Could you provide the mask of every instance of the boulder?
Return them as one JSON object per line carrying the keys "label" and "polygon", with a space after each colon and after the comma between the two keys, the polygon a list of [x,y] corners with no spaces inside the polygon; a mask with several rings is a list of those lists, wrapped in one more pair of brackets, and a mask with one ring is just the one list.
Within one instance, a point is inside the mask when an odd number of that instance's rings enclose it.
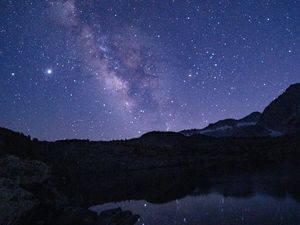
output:
{"label": "boulder", "polygon": [[30,215],[33,209],[38,203],[34,196],[30,193],[24,189],[18,186],[18,182],[8,179],[4,178],[0,178],[0,225],[18,225],[23,224],[22,218],[26,218],[26,214]]}
{"label": "boulder", "polygon": [[122,211],[121,208],[115,208],[117,209],[112,209],[101,212],[98,218],[98,220],[97,225],[133,225],[137,222],[140,217],[138,215],[134,215],[129,211]]}
{"label": "boulder", "polygon": [[38,208],[37,206],[41,203],[35,195],[24,187],[28,185],[33,185],[40,184],[44,182],[48,179],[50,175],[50,171],[49,167],[45,164],[41,162],[35,161],[24,160],[14,156],[9,155],[0,158],[0,225],[12,225],[29,224],[31,217],[35,215],[34,211]]}
{"label": "boulder", "polygon": [[50,224],[53,225],[95,225],[97,221],[97,213],[84,208],[76,207],[67,207],[63,209],[62,209],[51,222]]}
{"label": "boulder", "polygon": [[0,158],[0,177],[4,177],[13,180],[21,185],[31,185],[43,183],[45,181],[50,177],[50,170],[48,166],[44,163],[39,161],[24,160],[17,157],[15,156],[9,155]]}

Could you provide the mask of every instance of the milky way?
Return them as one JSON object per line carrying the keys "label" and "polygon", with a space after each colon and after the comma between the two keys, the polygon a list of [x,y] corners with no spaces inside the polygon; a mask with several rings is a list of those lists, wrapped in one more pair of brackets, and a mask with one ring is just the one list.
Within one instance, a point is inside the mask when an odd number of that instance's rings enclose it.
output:
{"label": "milky way", "polygon": [[178,130],[205,126],[220,119],[231,117],[239,118],[253,111],[260,111],[289,85],[300,81],[300,39],[300,1],[287,1],[283,3],[275,1],[215,1],[115,1],[95,0],[19,1],[5,0],[0,3],[1,12],[0,19],[0,89],[1,93],[0,106],[0,125],[43,139],[84,138],[97,139],[114,139],[135,137],[151,130]]}
{"label": "milky way", "polygon": [[[56,15],[59,22],[66,26],[67,31],[76,33],[74,34],[75,44],[71,48],[77,50],[76,54],[81,56],[81,59],[86,67],[88,73],[92,74],[99,83],[100,87],[109,90],[111,95],[116,95],[116,98],[120,101],[122,105],[130,110],[135,106],[135,102],[131,95],[129,97],[131,82],[135,82],[136,70],[142,66],[140,52],[140,46],[135,43],[131,46],[123,46],[127,43],[116,43],[116,45],[111,44],[111,40],[106,41],[102,36],[107,36],[101,33],[100,29],[99,34],[95,33],[91,27],[80,20],[74,1],[68,1],[64,3],[53,3],[52,11]],[[127,69],[130,77],[127,79],[123,75],[119,68],[121,66]],[[143,69],[142,72],[141,76],[145,75]],[[113,55],[112,51],[117,51]],[[120,57],[116,57],[117,53]],[[122,48],[125,48],[124,53]],[[131,40],[124,40],[127,42]],[[139,86],[143,84],[140,82]],[[99,24],[96,25],[101,27]]]}
{"label": "milky way", "polygon": [[106,32],[102,31],[102,26],[101,19],[94,18],[94,14],[88,15],[87,19],[82,19],[74,0],[67,1],[49,2],[50,17],[56,22],[64,27],[71,37],[70,46],[85,68],[84,74],[91,75],[96,84],[94,91],[102,96],[111,103],[116,114],[125,121],[129,121],[129,127],[137,123],[139,127],[145,126],[152,129],[171,129],[169,120],[172,120],[172,109],[169,109],[170,98],[166,92],[167,88],[164,78],[166,74],[163,56],[159,51],[158,44],[154,44],[143,34],[138,30],[131,26],[126,25],[116,31],[111,32]]}

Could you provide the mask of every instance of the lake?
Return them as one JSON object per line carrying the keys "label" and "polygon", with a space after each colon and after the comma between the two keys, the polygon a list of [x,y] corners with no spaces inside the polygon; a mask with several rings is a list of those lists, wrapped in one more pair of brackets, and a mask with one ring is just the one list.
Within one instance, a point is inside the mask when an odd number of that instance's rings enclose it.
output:
{"label": "lake", "polygon": [[[123,197],[129,200],[113,201],[97,205],[91,207],[92,210],[99,212],[108,209],[120,207],[124,210],[130,210],[132,213],[140,215],[140,219],[136,225],[182,225],[186,224],[193,225],[300,225],[300,192],[298,174],[286,172],[250,174],[210,179],[206,178],[200,182],[192,182],[193,175],[189,175],[189,179],[190,183],[179,183],[168,180],[171,185],[177,185],[177,187],[166,186],[166,184],[153,186],[150,190],[148,186],[141,186],[146,188],[135,189],[136,192],[128,196],[129,191],[124,186],[121,192],[128,193]],[[193,189],[188,195],[186,186],[192,185]],[[139,192],[143,193],[144,189],[144,195],[146,200],[142,200],[143,198]],[[180,190],[184,190],[183,195]],[[130,187],[135,186],[132,183]],[[155,184],[159,183],[157,180]]]}

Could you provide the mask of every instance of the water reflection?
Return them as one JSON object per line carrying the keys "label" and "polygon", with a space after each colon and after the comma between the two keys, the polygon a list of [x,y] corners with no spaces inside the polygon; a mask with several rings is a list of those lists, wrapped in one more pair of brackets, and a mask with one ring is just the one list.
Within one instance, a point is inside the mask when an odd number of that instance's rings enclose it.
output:
{"label": "water reflection", "polygon": [[64,186],[67,194],[74,197],[74,201],[85,206],[96,206],[92,209],[99,211],[112,208],[120,207],[124,210],[129,210],[135,214],[139,214],[142,218],[137,225],[168,225],[172,224],[209,225],[281,225],[300,225],[300,177],[299,168],[291,167],[282,168],[272,168],[263,171],[234,173],[234,175],[218,175],[204,174],[198,170],[166,169],[138,171],[127,173],[101,174],[99,175],[68,178]]}
{"label": "water reflection", "polygon": [[140,215],[141,218],[137,225],[168,225],[173,224],[182,225],[186,224],[193,225],[296,225],[300,224],[300,205],[289,197],[278,199],[264,195],[258,195],[248,198],[224,197],[223,195],[216,193],[211,193],[211,194],[200,196],[191,196],[178,200],[162,204],[155,204],[144,201],[127,201],[115,203],[110,203],[92,207],[92,210],[99,211],[106,209],[117,207],[128,210]]}
{"label": "water reflection", "polygon": [[152,203],[164,203],[183,198],[189,195],[202,195],[216,192],[228,197],[250,197],[257,194],[261,194],[284,198],[288,195],[292,196],[295,200],[300,202],[300,170],[295,168],[285,169],[280,169],[276,170],[272,169],[255,173],[244,172],[233,175],[228,175],[212,176],[208,174],[202,174],[201,171],[193,170],[167,169],[136,171],[128,173],[101,174],[90,176],[85,175],[81,177],[78,176],[66,178],[60,186],[65,194],[70,196],[79,204],[88,206],[113,202],[119,202],[129,200],[145,200]]}

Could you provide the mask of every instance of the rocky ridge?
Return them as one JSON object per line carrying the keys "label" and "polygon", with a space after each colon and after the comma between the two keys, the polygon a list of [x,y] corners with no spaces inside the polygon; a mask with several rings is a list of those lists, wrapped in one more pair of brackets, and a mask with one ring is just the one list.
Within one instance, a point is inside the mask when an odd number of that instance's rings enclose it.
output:
{"label": "rocky ridge", "polygon": [[34,160],[26,160],[10,155],[0,157],[0,225],[33,225],[37,224],[42,225],[125,225],[133,225],[138,220],[139,216],[135,215],[128,211],[123,211],[119,209],[104,211],[98,217],[97,213],[81,207],[72,206],[66,197],[58,192],[51,182],[51,170],[45,163]]}
{"label": "rocky ridge", "polygon": [[286,91],[267,106],[263,112],[264,113],[255,112],[239,120],[233,119],[227,119],[219,121],[202,129],[194,129],[179,131],[183,134],[189,136],[199,134],[215,137],[271,137],[280,136],[286,134],[292,134],[300,130],[300,84],[292,84]]}

